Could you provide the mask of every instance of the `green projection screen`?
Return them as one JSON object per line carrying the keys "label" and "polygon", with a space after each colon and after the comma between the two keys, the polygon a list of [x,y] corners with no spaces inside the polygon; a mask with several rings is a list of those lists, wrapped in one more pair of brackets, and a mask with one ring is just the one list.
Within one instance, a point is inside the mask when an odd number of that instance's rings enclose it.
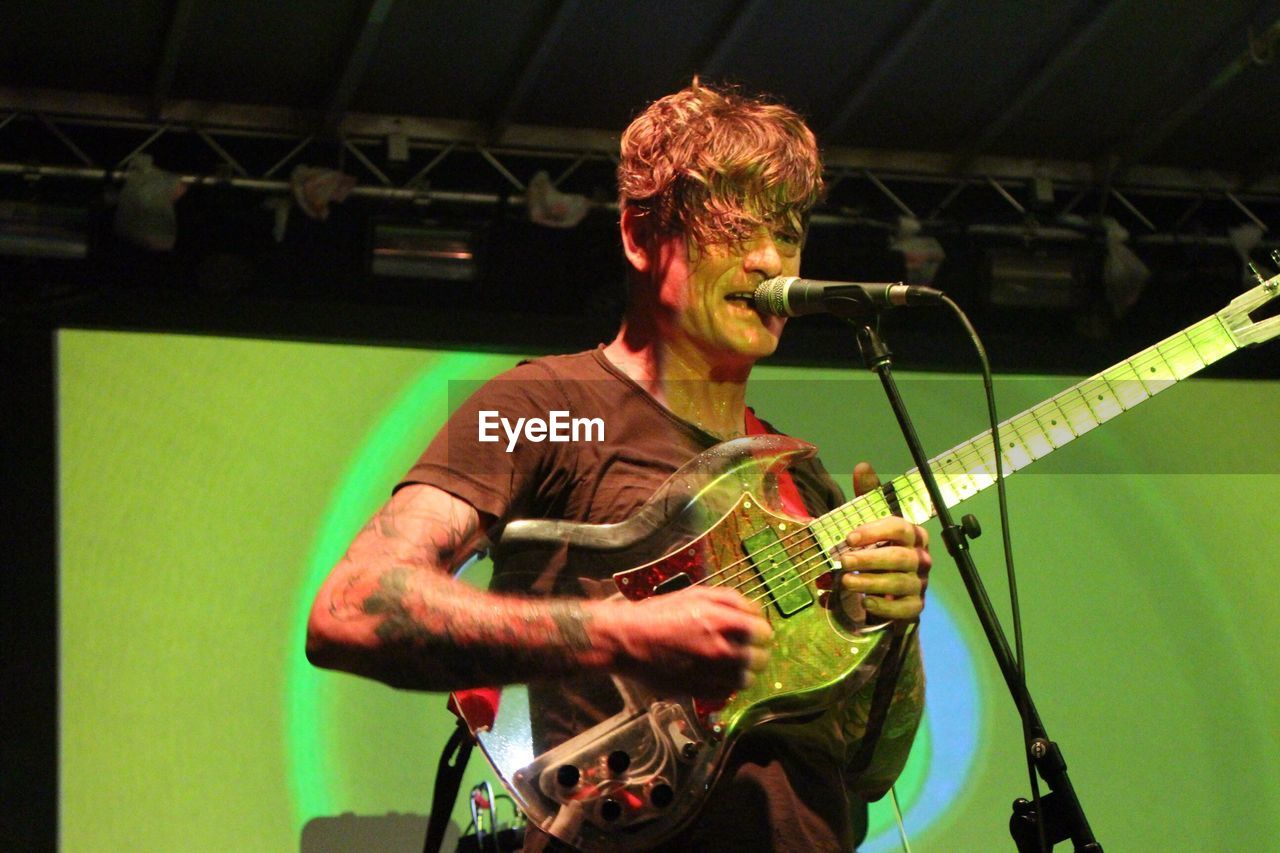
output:
{"label": "green projection screen", "polygon": [[[514,356],[116,332],[62,331],[58,340],[60,534],[60,839],[65,850],[419,850],[439,752],[454,727],[441,695],[409,693],[308,667],[302,653],[306,610],[320,580],[447,415],[450,381],[482,379],[516,362]],[[1276,506],[1280,503],[1279,384],[1191,379],[1009,480],[1031,685],[1051,734],[1063,745],[1075,784],[1101,843],[1113,850],[1259,850],[1280,835],[1280,701],[1271,681],[1279,669]],[[1012,798],[1028,794],[1016,720],[957,577],[939,546],[923,629],[930,695],[926,723],[898,792],[915,851],[1012,850],[1005,827]],[[856,460],[868,458],[887,476],[910,467],[875,380],[831,371],[760,368],[749,401],[781,428],[821,444],[828,466],[845,485]],[[915,376],[903,384],[925,443],[937,453],[984,428],[977,381]],[[1008,613],[992,490],[964,504],[987,528],[974,550],[997,607]],[[1002,382],[1001,414],[1005,417],[1071,384],[1059,377]],[[886,801],[875,805],[868,850],[898,849]],[[477,752],[462,790],[488,776]],[[462,803],[453,812],[459,828],[469,821]]]}

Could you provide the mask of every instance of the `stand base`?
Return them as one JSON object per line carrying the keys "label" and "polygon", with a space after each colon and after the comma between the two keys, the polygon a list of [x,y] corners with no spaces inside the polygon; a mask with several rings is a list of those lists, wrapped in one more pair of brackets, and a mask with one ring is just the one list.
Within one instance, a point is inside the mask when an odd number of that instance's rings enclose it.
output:
{"label": "stand base", "polygon": [[[1037,853],[1041,850],[1037,827],[1035,804],[1023,797],[1013,801],[1009,827],[1010,833],[1020,853]],[[1057,844],[1070,838],[1070,829],[1062,818],[1057,807],[1061,798],[1057,792],[1051,792],[1040,798],[1044,813],[1045,842],[1049,850]],[[1102,847],[1095,840],[1074,848],[1079,853],[1102,853]]]}

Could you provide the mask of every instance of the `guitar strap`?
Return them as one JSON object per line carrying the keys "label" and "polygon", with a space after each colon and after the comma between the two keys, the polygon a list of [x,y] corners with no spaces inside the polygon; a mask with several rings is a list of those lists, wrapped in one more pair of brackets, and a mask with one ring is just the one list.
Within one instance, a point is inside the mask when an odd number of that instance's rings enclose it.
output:
{"label": "guitar strap", "polygon": [[438,764],[431,811],[423,848],[424,853],[439,853],[457,796],[462,778],[474,745],[474,741],[464,721],[459,717],[455,730],[444,747]]}
{"label": "guitar strap", "polygon": [[858,751],[847,765],[847,772],[855,774],[865,771],[870,764],[883,729],[906,652],[906,647],[916,627],[916,623],[911,623],[901,630],[895,630],[877,676],[866,729]]}

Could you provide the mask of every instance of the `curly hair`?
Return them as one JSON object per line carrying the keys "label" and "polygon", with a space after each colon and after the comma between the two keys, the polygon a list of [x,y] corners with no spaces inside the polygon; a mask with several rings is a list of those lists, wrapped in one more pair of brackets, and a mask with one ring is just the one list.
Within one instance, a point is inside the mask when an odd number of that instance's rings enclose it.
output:
{"label": "curly hair", "polygon": [[621,207],[640,211],[663,233],[685,233],[696,246],[739,242],[764,227],[800,238],[806,230],[809,212],[823,194],[822,167],[815,137],[799,115],[781,103],[703,85],[695,78],[691,86],[655,101],[628,126],[621,139],[621,157],[617,172]]}

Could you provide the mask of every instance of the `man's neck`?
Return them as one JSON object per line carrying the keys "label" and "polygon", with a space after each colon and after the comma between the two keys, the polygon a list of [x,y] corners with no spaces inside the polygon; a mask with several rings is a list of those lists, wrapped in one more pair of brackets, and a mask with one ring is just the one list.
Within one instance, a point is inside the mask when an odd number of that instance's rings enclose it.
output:
{"label": "man's neck", "polygon": [[652,334],[640,334],[624,322],[619,334],[604,350],[606,358],[675,415],[722,439],[727,439],[744,434],[745,389],[751,363],[717,361],[708,357],[706,353],[684,342]]}

